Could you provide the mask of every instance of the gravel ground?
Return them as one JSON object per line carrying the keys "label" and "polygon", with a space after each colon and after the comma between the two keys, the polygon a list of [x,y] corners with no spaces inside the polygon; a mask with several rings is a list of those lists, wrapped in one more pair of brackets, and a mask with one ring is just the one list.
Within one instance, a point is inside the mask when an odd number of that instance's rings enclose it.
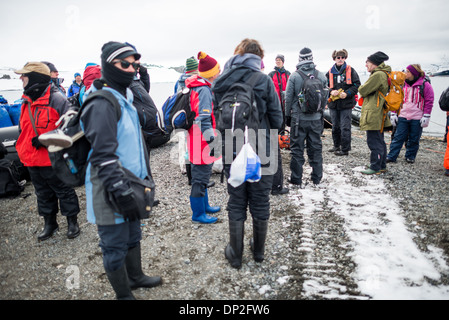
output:
{"label": "gravel ground", "polygon": [[[331,204],[325,203],[306,219],[301,208],[291,200],[299,193],[292,185],[289,195],[271,197],[271,217],[266,245],[266,257],[264,263],[254,263],[248,245],[244,253],[242,269],[238,270],[231,268],[224,257],[224,248],[228,240],[228,218],[225,210],[218,214],[219,222],[213,225],[192,225],[189,201],[190,186],[176,163],[177,144],[172,142],[152,151],[151,166],[157,186],[157,197],[161,202],[150,219],[143,221],[142,259],[145,273],[163,276],[164,285],[151,289],[139,289],[134,292],[137,299],[154,300],[255,300],[332,299],[371,299],[368,295],[362,293],[352,275],[356,267],[346,233],[344,219],[333,212]],[[37,216],[36,201],[32,184],[28,183],[21,197],[0,200],[0,300],[114,300],[115,296],[104,272],[96,227],[86,222],[84,188],[77,189],[82,209],[80,216],[81,235],[72,241],[66,238],[67,223],[59,214],[60,229],[50,240],[37,242],[37,235],[43,227],[43,220]],[[445,147],[440,138],[422,137],[421,149],[414,165],[405,163],[402,152],[396,164],[389,165],[387,173],[365,179],[382,179],[393,197],[397,199],[408,227],[415,235],[414,240],[419,248],[425,252],[429,245],[444,249],[444,259],[449,258],[448,177],[443,176],[443,155]],[[326,175],[333,174],[326,169],[329,164],[338,165],[354,186],[364,182],[353,169],[368,164],[369,152],[364,134],[354,127],[352,151],[348,157],[337,157],[326,151],[332,146],[330,129],[325,130],[323,139],[325,174],[321,188],[328,188]],[[323,265],[322,273],[332,272],[334,285],[323,291],[311,294],[304,288],[305,280],[315,277],[307,266],[308,258],[298,247],[308,242],[307,237],[313,238],[316,245],[314,259]],[[217,183],[209,192],[211,204],[225,207],[228,198],[225,184],[220,183],[220,175],[214,174],[211,179]],[[289,176],[290,152],[282,151],[285,177]],[[245,226],[245,244],[247,244],[253,229],[249,219]],[[449,285],[449,275],[442,272],[440,280],[433,285]],[[311,233],[307,236],[303,235],[305,225]],[[313,188],[306,180],[304,188]],[[391,141],[388,132],[385,140]]]}

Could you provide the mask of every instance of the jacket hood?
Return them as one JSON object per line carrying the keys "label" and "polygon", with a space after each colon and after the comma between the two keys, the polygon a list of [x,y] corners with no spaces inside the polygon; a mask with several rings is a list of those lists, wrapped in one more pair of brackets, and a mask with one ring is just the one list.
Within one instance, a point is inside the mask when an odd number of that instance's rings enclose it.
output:
{"label": "jacket hood", "polygon": [[390,72],[392,71],[391,67],[387,65],[383,62],[377,67],[377,68],[372,71],[372,73],[374,73],[380,71]]}
{"label": "jacket hood", "polygon": [[211,83],[198,75],[194,75],[186,79],[185,82],[186,87],[191,88],[199,87],[204,86],[211,86]]}
{"label": "jacket hood", "polygon": [[300,61],[296,66],[296,68],[297,70],[306,71],[314,70],[316,66],[315,65],[312,61]]}
{"label": "jacket hood", "polygon": [[260,57],[254,54],[247,53],[243,55],[235,55],[228,60],[225,65],[224,70],[230,69],[233,67],[241,65],[251,69],[255,71],[260,71],[261,69],[261,63],[262,61]]}

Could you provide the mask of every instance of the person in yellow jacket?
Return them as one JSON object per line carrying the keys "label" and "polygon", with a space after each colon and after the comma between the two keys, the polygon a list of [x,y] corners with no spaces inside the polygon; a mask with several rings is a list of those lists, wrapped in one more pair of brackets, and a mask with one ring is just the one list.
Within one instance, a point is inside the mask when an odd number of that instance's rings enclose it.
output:
{"label": "person in yellow jacket", "polygon": [[391,125],[389,117],[383,117],[385,100],[379,92],[386,96],[389,87],[388,82],[388,77],[386,72],[391,72],[391,67],[384,63],[390,58],[384,53],[379,51],[367,57],[366,65],[367,71],[371,73],[367,81],[359,87],[359,92],[363,100],[360,121],[360,130],[366,131],[367,137],[367,143],[371,152],[370,161],[370,167],[361,173],[369,175],[378,174],[386,170],[386,162],[387,150],[384,135],[383,128]]}

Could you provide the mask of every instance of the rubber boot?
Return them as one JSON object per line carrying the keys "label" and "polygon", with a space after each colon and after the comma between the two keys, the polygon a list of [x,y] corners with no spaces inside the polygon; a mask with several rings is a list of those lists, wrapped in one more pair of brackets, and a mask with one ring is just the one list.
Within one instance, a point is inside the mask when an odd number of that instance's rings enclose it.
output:
{"label": "rubber boot", "polygon": [[158,276],[150,277],[144,274],[142,270],[141,263],[141,247],[139,243],[138,245],[132,248],[128,249],[127,255],[125,259],[126,268],[128,275],[129,283],[131,290],[139,288],[150,288],[158,286],[162,284],[162,278]]}
{"label": "rubber boot", "polygon": [[44,228],[42,232],[38,235],[38,239],[39,241],[43,241],[48,239],[53,236],[54,232],[58,230],[58,225],[56,215],[51,215],[53,216],[44,216]]}
{"label": "rubber boot", "polygon": [[125,265],[117,270],[111,272],[107,271],[106,272],[108,279],[116,294],[116,300],[135,300],[135,297],[133,296],[128,278],[127,271]]}
{"label": "rubber boot", "polygon": [[253,239],[250,240],[250,246],[253,253],[254,260],[257,262],[262,262],[264,259],[264,255],[265,243],[268,227],[268,220],[260,220],[253,217]]}
{"label": "rubber boot", "polygon": [[233,268],[239,269],[241,268],[243,252],[244,225],[244,221],[237,221],[229,220],[229,227],[230,241],[227,245],[225,249],[225,256],[230,263]]}
{"label": "rubber boot", "polygon": [[78,237],[80,233],[80,229],[77,220],[77,216],[75,215],[73,216],[71,216],[67,217],[68,228],[67,235],[68,238],[71,239]]}
{"label": "rubber boot", "polygon": [[205,202],[204,197],[190,197],[190,201],[192,212],[192,222],[196,223],[209,224],[215,223],[218,219],[214,217],[210,217],[210,216],[206,214],[205,207]]}
{"label": "rubber boot", "polygon": [[206,190],[204,199],[205,207],[205,212],[208,213],[216,213],[220,211],[221,209],[221,207],[217,206],[213,206],[213,207],[209,205],[208,194],[207,188]]}

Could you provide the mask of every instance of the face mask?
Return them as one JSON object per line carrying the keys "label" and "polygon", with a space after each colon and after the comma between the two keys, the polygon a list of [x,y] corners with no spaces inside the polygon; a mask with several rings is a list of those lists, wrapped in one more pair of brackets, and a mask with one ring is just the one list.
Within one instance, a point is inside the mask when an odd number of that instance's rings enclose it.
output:
{"label": "face mask", "polygon": [[120,69],[109,63],[103,63],[102,68],[102,76],[106,83],[112,88],[118,91],[123,94],[126,94],[126,89],[132,82],[136,73],[134,72],[127,72]]}

